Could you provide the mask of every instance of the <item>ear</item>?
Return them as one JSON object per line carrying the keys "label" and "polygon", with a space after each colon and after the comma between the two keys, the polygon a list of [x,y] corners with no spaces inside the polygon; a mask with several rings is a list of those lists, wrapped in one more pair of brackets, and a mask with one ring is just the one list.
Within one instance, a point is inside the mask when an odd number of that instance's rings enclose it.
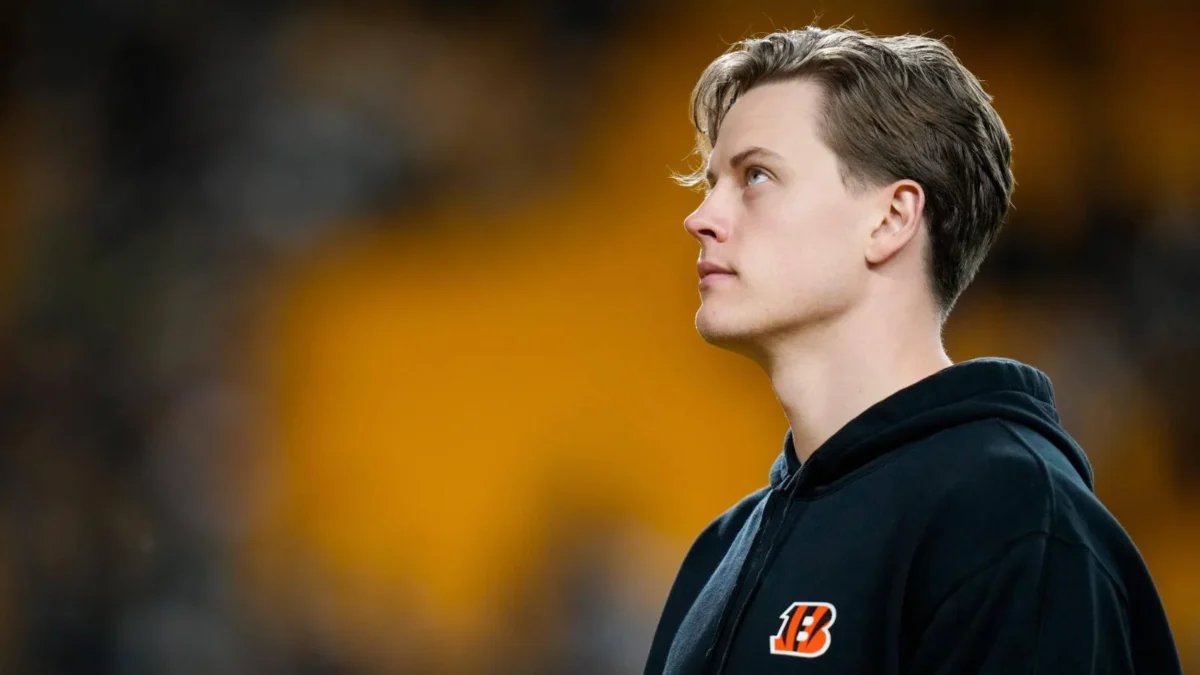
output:
{"label": "ear", "polygon": [[880,264],[892,258],[915,238],[919,230],[923,214],[925,198],[923,188],[914,181],[905,178],[881,189],[880,196],[885,208],[884,215],[871,232],[866,252],[866,258],[869,264]]}

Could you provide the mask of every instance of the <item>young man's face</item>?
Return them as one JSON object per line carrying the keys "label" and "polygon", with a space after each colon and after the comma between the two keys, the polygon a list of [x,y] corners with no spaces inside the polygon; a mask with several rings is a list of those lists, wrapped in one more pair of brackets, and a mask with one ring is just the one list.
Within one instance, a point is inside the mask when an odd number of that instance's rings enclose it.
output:
{"label": "young man's face", "polygon": [[701,260],[732,270],[732,274],[709,274],[700,281],[702,303],[696,317],[697,329],[707,342],[743,352],[759,352],[773,339],[826,323],[845,313],[864,292],[868,271],[863,249],[883,214],[871,191],[853,192],[844,185],[836,157],[819,135],[819,105],[824,92],[817,83],[801,80],[761,85],[747,92],[726,115],[710,159],[710,189],[701,206],[685,220],[685,229],[701,243]]}

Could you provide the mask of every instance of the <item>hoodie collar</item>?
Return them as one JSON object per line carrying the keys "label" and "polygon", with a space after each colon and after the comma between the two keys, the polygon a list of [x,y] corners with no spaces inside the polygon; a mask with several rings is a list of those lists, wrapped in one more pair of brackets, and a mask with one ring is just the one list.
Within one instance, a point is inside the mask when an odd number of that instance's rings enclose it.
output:
{"label": "hoodie collar", "polygon": [[770,475],[771,487],[778,488],[795,476],[809,487],[817,488],[850,473],[890,450],[958,424],[991,417],[1009,418],[1033,427],[1051,437],[1067,456],[1088,485],[1092,484],[1091,468],[1082,452],[1063,430],[1055,407],[1051,382],[1044,373],[1023,363],[1004,358],[981,358],[952,365],[893,394],[872,406],[844,426],[817,449],[804,465],[805,471],[801,475],[801,464],[796,456],[791,429],[787,432],[782,453],[773,466]]}

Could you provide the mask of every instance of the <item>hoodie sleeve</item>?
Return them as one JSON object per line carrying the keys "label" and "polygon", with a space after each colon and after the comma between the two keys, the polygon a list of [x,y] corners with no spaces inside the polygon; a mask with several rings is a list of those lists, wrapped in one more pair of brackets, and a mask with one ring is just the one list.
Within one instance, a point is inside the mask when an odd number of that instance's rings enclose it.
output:
{"label": "hoodie sleeve", "polygon": [[1040,532],[1023,537],[956,584],[945,595],[922,628],[912,631],[918,636],[911,648],[909,673],[1003,675],[1034,674],[1078,675],[1097,673],[1125,674],[1134,672],[1132,640],[1124,597],[1107,573],[1087,548]]}

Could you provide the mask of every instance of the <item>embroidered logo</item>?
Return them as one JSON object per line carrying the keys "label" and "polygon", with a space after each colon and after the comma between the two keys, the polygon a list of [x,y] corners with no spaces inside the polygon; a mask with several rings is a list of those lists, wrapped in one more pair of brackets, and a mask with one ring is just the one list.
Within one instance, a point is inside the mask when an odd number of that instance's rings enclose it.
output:
{"label": "embroidered logo", "polygon": [[830,628],[836,619],[836,610],[832,604],[823,602],[795,602],[781,615],[782,623],[778,633],[770,638],[770,654],[810,658],[817,657],[825,653],[829,647],[831,640]]}

